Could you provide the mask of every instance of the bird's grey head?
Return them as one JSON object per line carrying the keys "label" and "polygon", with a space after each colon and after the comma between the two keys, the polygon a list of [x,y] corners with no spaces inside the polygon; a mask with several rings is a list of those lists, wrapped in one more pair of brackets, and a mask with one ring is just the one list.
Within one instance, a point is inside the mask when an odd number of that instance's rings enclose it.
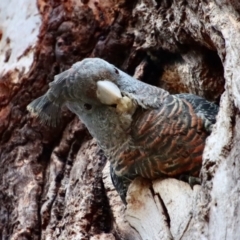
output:
{"label": "bird's grey head", "polygon": [[[82,97],[86,97],[103,103],[104,104],[113,104],[112,100],[103,99],[109,96],[106,96],[107,92],[105,92],[105,96],[101,95],[101,91],[102,87],[106,88],[110,87],[107,91],[111,94],[115,93],[119,95],[119,88],[117,91],[117,84],[120,77],[120,73],[118,69],[113,65],[101,59],[97,58],[90,58],[84,60],[80,62],[75,63],[72,67],[75,74],[75,78],[74,80],[79,86],[82,90]],[[109,92],[110,88],[113,90]]]}
{"label": "bird's grey head", "polygon": [[131,118],[136,108],[136,102],[125,94],[123,90],[129,86],[131,81],[136,81],[113,65],[101,59],[95,58],[90,58],[76,63],[68,70],[56,76],[54,81],[50,84],[50,88],[47,94],[55,101],[61,101],[61,105],[65,105],[73,112],[78,115],[80,119],[84,122],[92,135],[98,139],[103,135],[103,131],[107,132],[112,131],[125,131],[131,125]]}
{"label": "bird's grey head", "polygon": [[[70,69],[63,72],[55,76],[54,81],[49,84],[50,87],[49,92],[57,98],[61,98],[65,101],[80,99],[83,100],[85,99],[92,102],[96,104],[101,103],[110,105],[114,103],[112,99],[104,99],[108,96],[107,92],[111,94],[115,94],[119,95],[120,90],[117,86],[117,83],[120,77],[120,71],[116,67],[101,59],[97,58],[89,58],[82,61],[75,63]],[[106,91],[103,97],[102,93],[103,87]]]}

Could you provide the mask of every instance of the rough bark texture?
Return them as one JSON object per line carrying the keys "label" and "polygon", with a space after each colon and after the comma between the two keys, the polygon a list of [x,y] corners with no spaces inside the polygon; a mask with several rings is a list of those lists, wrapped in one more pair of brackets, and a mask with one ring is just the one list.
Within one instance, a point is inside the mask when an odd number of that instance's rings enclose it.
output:
{"label": "rough bark texture", "polygon": [[[240,167],[240,110],[240,2],[231,0],[168,0],[137,0],[133,1],[117,0],[46,1],[40,0],[0,1],[0,196],[0,239],[178,239],[239,239],[240,233],[239,223],[240,217],[239,193]],[[174,179],[158,180],[153,183],[142,179],[136,179],[129,189],[126,208],[121,202],[110,181],[108,169],[104,155],[78,119],[64,108],[62,115],[61,127],[55,128],[48,128],[29,116],[26,106],[30,101],[44,93],[54,76],[85,57],[101,57],[139,79],[166,89],[172,93],[191,92],[220,104],[220,109],[213,132],[207,141],[204,153],[204,160],[201,174],[202,184],[191,189],[187,184]]]}

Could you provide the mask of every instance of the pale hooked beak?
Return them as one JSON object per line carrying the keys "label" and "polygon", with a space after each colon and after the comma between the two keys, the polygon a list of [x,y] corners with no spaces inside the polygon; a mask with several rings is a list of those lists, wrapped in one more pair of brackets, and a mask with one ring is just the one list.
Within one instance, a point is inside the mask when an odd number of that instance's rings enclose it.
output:
{"label": "pale hooked beak", "polygon": [[97,96],[100,101],[102,104],[111,105],[118,104],[119,101],[122,97],[121,92],[117,85],[110,81],[104,80],[102,81],[98,81],[97,84]]}
{"label": "pale hooked beak", "polygon": [[126,113],[127,114],[133,114],[135,111],[137,106],[136,105],[130,98],[126,96],[122,96],[121,92],[119,88],[116,84],[112,82],[107,80],[102,80],[104,81],[98,81],[97,84],[97,96],[100,101],[102,104],[111,105],[116,105],[116,109],[118,113],[122,114]]}

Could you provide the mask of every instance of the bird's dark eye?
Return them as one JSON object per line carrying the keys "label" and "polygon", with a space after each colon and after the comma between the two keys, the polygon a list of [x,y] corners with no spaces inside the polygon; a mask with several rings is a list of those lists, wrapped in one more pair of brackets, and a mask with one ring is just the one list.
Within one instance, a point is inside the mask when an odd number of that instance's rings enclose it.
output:
{"label": "bird's dark eye", "polygon": [[91,110],[92,109],[92,105],[86,103],[85,102],[84,107],[86,110]]}
{"label": "bird's dark eye", "polygon": [[119,74],[119,72],[115,67],[114,69],[116,74]]}
{"label": "bird's dark eye", "polygon": [[112,106],[111,104],[111,107],[116,108],[117,106],[117,104],[113,104]]}

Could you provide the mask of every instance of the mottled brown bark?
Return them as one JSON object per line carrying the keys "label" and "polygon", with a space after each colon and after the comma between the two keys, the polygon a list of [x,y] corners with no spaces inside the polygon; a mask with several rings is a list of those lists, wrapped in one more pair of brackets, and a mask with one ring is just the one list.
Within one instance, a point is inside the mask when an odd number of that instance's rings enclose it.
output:
{"label": "mottled brown bark", "polygon": [[[132,1],[118,0],[60,1],[47,1],[37,0],[37,7],[39,22],[32,31],[39,30],[39,37],[17,57],[13,47],[18,45],[18,41],[13,42],[6,29],[0,25],[0,59],[4,67],[0,68],[0,239],[147,239],[156,239],[160,236],[164,239],[236,239],[240,235],[237,223],[240,219],[238,179],[240,175],[239,163],[239,138],[240,82],[239,78],[240,34],[239,16],[240,7],[237,1],[218,0],[204,1],[197,0],[177,1],[138,0]],[[78,119],[65,108],[62,113],[61,124],[58,128],[50,128],[41,124],[38,120],[30,117],[26,109],[28,103],[45,92],[55,75],[86,57],[100,57],[114,64],[118,67],[141,80],[164,88],[172,93],[191,92],[221,104],[217,123],[207,143],[202,173],[202,185],[191,191],[185,185],[165,197],[160,195],[168,185],[170,190],[179,185],[173,180],[165,182],[145,183],[139,184],[138,179],[131,187],[128,198],[129,204],[125,219],[124,214],[125,209],[110,182],[108,169],[104,169],[103,179],[102,171],[106,162],[104,155]],[[180,195],[190,197],[192,203],[187,213],[178,218],[190,218],[178,229],[169,223],[179,224],[176,220],[178,213],[174,214],[177,209],[170,206],[169,201],[174,201]],[[151,231],[143,221],[146,209],[159,211],[153,221],[163,223],[159,229],[160,233]],[[17,63],[31,55],[29,67],[10,65],[11,59],[15,56]],[[144,196],[138,200],[149,205],[136,207],[136,191]],[[13,8],[0,3],[0,10],[10,14]],[[30,7],[25,19],[31,20],[35,13]],[[16,8],[28,8],[29,1]],[[183,200],[179,209],[188,208]],[[6,16],[6,24],[15,24],[8,21]],[[190,208],[193,214],[188,215]],[[28,28],[28,24],[21,27]]]}

